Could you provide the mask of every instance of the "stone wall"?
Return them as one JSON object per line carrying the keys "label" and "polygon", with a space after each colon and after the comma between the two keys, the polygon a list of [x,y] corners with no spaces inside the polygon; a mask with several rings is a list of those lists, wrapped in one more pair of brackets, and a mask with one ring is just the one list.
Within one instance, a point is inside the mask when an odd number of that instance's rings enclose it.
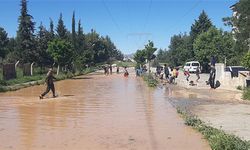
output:
{"label": "stone wall", "polygon": [[216,71],[216,80],[219,80],[221,83],[221,88],[226,89],[236,89],[238,85],[239,86],[245,87],[246,85],[246,78],[247,72],[243,71],[241,71],[240,70],[239,75],[240,76],[231,78],[231,72],[227,71],[225,71],[225,65],[222,63],[218,63],[215,65]]}

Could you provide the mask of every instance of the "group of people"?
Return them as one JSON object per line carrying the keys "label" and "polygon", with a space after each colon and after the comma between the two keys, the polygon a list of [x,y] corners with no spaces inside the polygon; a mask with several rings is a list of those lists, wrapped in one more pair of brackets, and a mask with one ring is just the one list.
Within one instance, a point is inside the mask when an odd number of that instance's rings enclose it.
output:
{"label": "group of people", "polygon": [[[197,77],[196,82],[198,82],[200,78],[200,75],[201,71],[200,67],[197,67],[195,71],[196,77]],[[190,74],[189,70],[184,70],[184,75],[186,76],[186,80],[189,81]]]}
{"label": "group of people", "polygon": [[[109,75],[110,74],[111,75],[112,74],[113,66],[111,65],[107,66],[103,66],[104,72],[105,75]],[[124,77],[128,77],[129,74],[126,65],[124,68]],[[116,66],[116,73],[119,74],[120,72],[120,67],[118,66]]]}
{"label": "group of people", "polygon": [[[111,66],[113,65],[109,65],[107,66],[103,66],[105,76],[106,75],[112,74],[113,67]],[[116,69],[117,69],[116,72],[119,73],[119,66],[117,66]]]}
{"label": "group of people", "polygon": [[140,76],[146,72],[147,72],[147,68],[146,65],[144,65],[141,67],[136,68],[136,76]]}
{"label": "group of people", "polygon": [[[155,75],[161,79],[163,80],[164,78],[164,73],[165,75],[165,79],[166,79],[168,83],[172,84],[175,83],[175,79],[178,78],[179,72],[179,68],[168,67],[165,63],[164,66],[164,67],[159,66],[156,68],[156,72]],[[216,70],[214,65],[211,65],[210,70],[209,77],[208,81],[205,82],[209,85],[210,85],[211,89],[214,89],[221,85],[220,84],[217,80],[215,83]],[[187,81],[191,83],[192,82],[192,85],[194,85],[194,81],[190,81],[189,80],[190,74],[189,70],[184,70],[184,76],[185,76]],[[200,79],[201,68],[199,67],[197,67],[195,73],[196,77],[197,77],[196,81],[197,83]]]}
{"label": "group of people", "polygon": [[156,69],[156,76],[157,76],[162,80],[164,79],[164,75],[165,73],[165,78],[167,81],[167,82],[171,84],[175,83],[175,79],[178,77],[179,73],[179,68],[168,67],[167,64],[164,64],[164,67],[158,66]]}

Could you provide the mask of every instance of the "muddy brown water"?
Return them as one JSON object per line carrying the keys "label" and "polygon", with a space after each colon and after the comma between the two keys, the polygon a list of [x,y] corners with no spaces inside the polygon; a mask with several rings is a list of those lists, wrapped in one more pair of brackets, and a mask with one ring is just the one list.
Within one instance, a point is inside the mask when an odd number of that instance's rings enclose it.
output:
{"label": "muddy brown water", "polygon": [[6,150],[10,149],[21,150],[101,150],[203,150],[210,149],[208,143],[202,138],[201,134],[189,127],[185,126],[183,121],[168,101],[168,97],[164,90],[157,88],[156,89],[148,88],[143,81],[132,74],[126,79],[121,74],[117,75],[107,76],[97,73],[89,75],[62,81],[55,84],[58,97],[54,99],[48,97],[42,100],[38,100],[38,96],[45,88],[43,85],[31,87],[12,92],[0,93],[0,150]]}

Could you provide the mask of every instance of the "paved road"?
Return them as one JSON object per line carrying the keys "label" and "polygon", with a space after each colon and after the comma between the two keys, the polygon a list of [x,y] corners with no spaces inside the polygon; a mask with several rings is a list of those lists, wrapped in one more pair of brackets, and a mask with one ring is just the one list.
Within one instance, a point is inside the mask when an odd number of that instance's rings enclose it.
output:
{"label": "paved road", "polygon": [[46,88],[43,86],[36,86],[13,92],[1,93],[0,98],[0,150],[6,150],[10,149],[19,150],[101,150],[203,150],[210,149],[207,142],[203,139],[201,135],[189,127],[185,126],[183,121],[178,115],[175,110],[168,101],[168,97],[164,89],[152,89],[147,87],[143,81],[139,78],[134,77],[133,72],[128,78],[124,78],[121,74],[115,75],[105,76],[101,74],[95,73],[90,75],[62,81],[56,83],[56,88],[59,98],[46,98],[40,101],[37,96]]}

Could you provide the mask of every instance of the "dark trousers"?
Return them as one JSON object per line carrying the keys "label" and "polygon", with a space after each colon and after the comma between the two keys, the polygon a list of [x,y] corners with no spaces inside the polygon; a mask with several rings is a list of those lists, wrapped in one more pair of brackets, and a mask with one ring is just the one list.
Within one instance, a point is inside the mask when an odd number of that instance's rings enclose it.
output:
{"label": "dark trousers", "polygon": [[215,88],[215,79],[214,78],[210,78],[209,80],[210,86],[211,88]]}
{"label": "dark trousers", "polygon": [[54,98],[55,96],[55,89],[54,84],[50,84],[49,86],[48,84],[46,90],[43,94],[42,92],[42,96],[44,96],[51,90],[53,94]]}
{"label": "dark trousers", "polygon": [[169,79],[169,74],[167,73],[165,73],[165,78],[168,79]]}

